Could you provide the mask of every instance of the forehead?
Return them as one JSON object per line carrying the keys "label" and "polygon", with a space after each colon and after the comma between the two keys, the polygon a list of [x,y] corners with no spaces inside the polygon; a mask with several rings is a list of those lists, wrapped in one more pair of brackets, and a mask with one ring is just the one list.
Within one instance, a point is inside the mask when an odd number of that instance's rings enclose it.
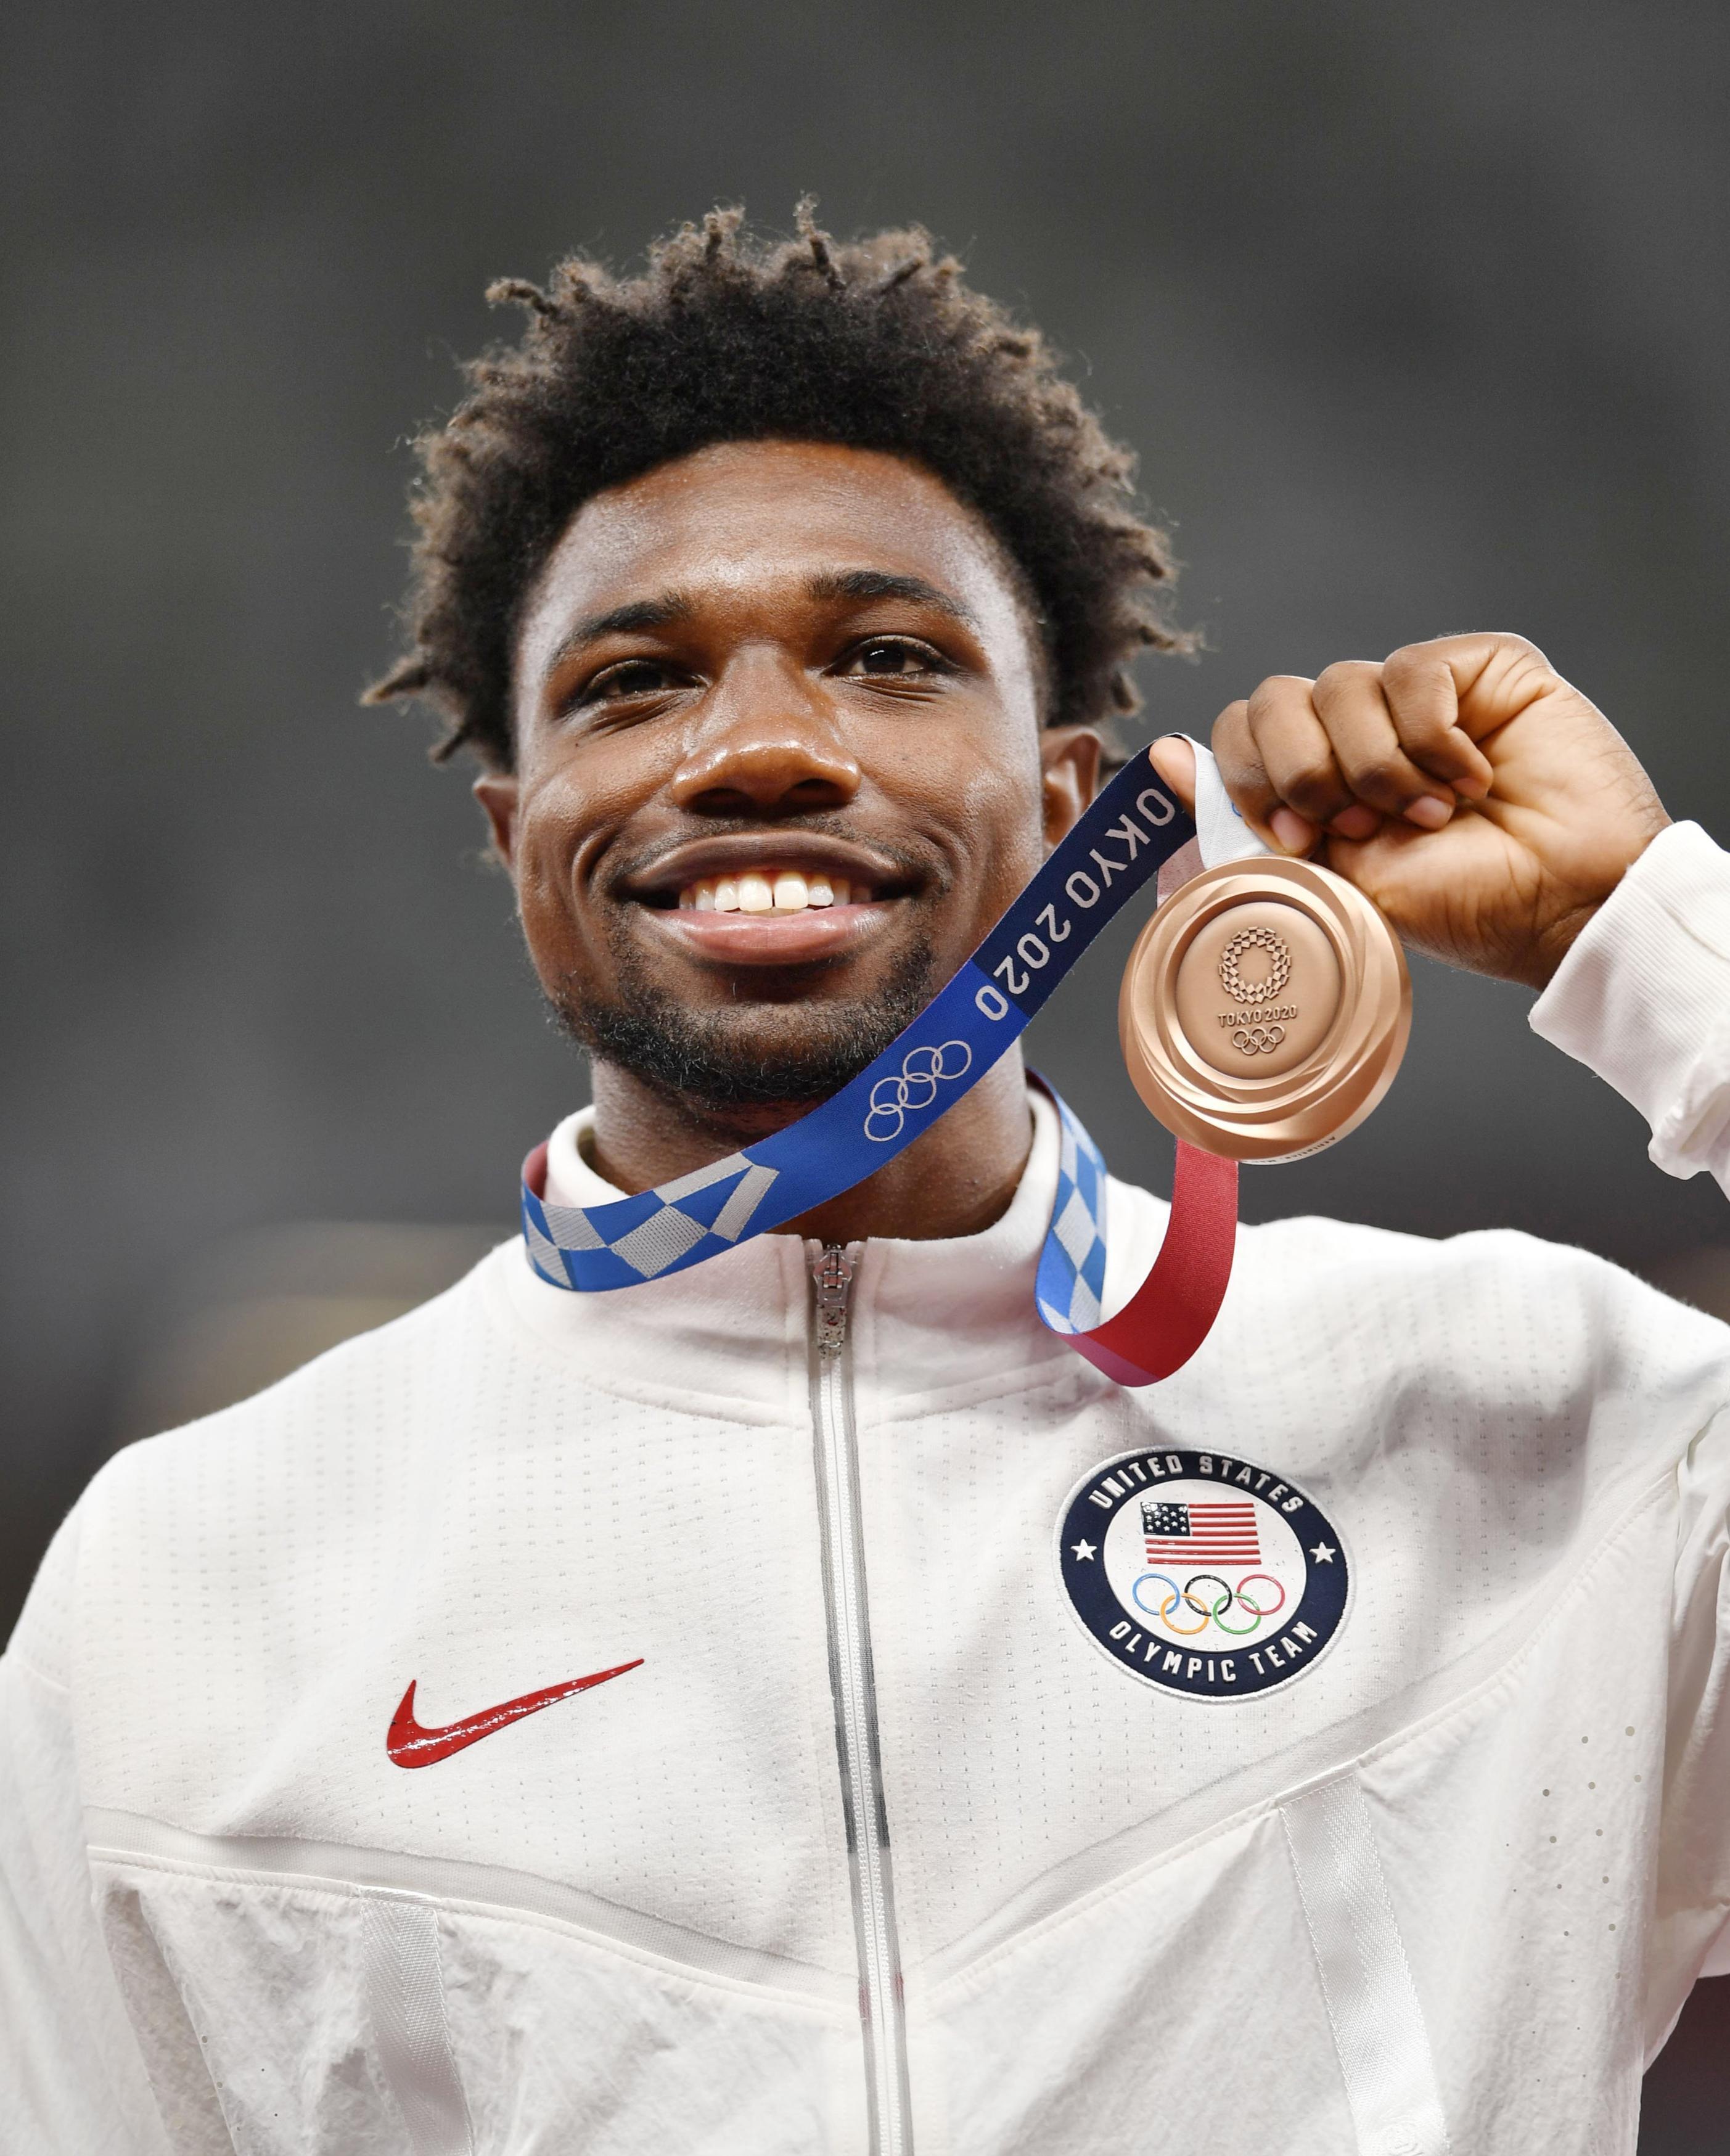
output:
{"label": "forehead", "polygon": [[719,444],[668,464],[587,501],[572,519],[536,583],[517,649],[521,675],[531,680],[571,621],[674,590],[698,607],[754,610],[796,602],[814,572],[862,567],[921,578],[961,603],[978,622],[987,642],[1024,636],[1015,572],[990,530],[936,477],[912,461],[886,453],[819,444],[766,442]]}

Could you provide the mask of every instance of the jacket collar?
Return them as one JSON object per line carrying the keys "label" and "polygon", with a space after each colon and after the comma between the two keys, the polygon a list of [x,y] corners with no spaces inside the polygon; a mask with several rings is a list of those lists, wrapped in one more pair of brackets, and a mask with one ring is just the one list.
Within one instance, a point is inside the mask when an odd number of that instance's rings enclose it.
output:
{"label": "jacket collar", "polygon": [[[706,1410],[749,1421],[806,1414],[809,1263],[817,1248],[788,1235],[765,1235],[690,1270],[627,1289],[594,1294],[567,1293],[537,1278],[519,1243],[506,1272],[511,1306],[547,1345],[581,1356],[597,1383],[646,1399],[701,1400]],[[929,1240],[880,1238],[856,1246],[851,1320],[856,1383],[878,1404],[916,1412],[920,1402],[1072,1371],[1091,1389],[1097,1377],[1038,1320],[1033,1285],[1056,1189],[1059,1134],[1056,1114],[1044,1094],[1029,1088],[1033,1146],[1015,1195],[1000,1219],[975,1235]],[[1137,1191],[1111,1185],[1107,1305],[1126,1295],[1152,1260],[1164,1209]],[[621,1197],[584,1157],[593,1112],[585,1108],[562,1121],[548,1142],[546,1196],[558,1204],[593,1205]]]}

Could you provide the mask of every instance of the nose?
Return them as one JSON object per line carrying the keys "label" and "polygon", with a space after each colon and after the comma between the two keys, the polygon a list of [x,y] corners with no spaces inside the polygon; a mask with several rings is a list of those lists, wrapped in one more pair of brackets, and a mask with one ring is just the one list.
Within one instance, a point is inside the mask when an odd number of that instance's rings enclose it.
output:
{"label": "nose", "polygon": [[860,767],[848,748],[823,689],[798,664],[777,654],[741,654],[716,683],[669,790],[678,806],[695,814],[732,817],[806,812],[844,807],[855,797],[861,782]]}

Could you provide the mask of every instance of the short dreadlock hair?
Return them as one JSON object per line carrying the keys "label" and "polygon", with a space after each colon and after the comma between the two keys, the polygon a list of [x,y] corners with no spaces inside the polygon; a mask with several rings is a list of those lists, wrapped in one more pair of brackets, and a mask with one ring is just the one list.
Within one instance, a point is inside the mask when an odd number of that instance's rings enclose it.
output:
{"label": "short dreadlock hair", "polygon": [[470,391],[446,424],[420,436],[408,654],[366,694],[367,702],[424,695],[444,707],[450,723],[433,753],[440,761],[467,745],[490,767],[512,767],[511,660],[524,605],[542,567],[576,511],[593,495],[711,444],[757,439],[824,442],[900,454],[928,469],[988,526],[1024,582],[1048,675],[1047,722],[1097,722],[1138,706],[1125,662],[1139,649],[1183,647],[1158,603],[1174,568],[1165,536],[1133,513],[1132,456],[1109,440],[1039,336],[962,280],[961,268],[916,227],[840,245],[819,229],[802,202],[796,239],[777,244],[748,231],[739,210],[719,209],[651,249],[644,274],[622,280],[581,256],[560,263],[547,291],[519,279],[495,282],[486,296],[528,310],[522,341],[490,350],[466,369]]}

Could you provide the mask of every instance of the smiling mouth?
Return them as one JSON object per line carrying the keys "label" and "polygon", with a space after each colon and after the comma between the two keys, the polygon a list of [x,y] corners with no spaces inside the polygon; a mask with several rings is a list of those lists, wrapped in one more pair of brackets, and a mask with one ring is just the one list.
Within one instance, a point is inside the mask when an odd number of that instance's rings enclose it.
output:
{"label": "smiling mouth", "polygon": [[695,880],[678,890],[676,909],[684,911],[784,916],[870,901],[875,894],[869,886],[844,877],[784,868],[766,867]]}

